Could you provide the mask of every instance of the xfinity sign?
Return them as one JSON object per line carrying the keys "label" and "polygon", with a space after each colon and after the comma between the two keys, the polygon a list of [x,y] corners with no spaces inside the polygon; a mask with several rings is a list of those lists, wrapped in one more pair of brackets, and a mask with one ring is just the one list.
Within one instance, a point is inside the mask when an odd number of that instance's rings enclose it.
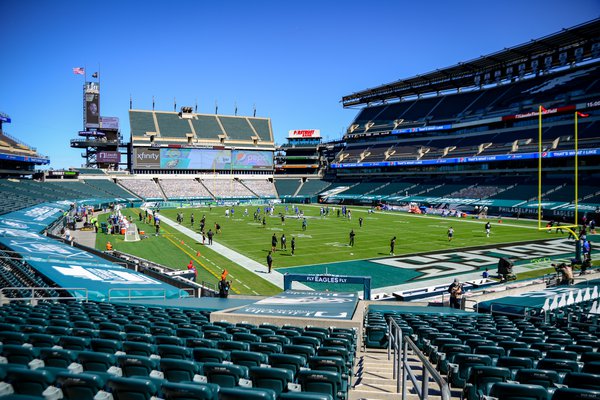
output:
{"label": "xfinity sign", "polygon": [[149,169],[156,169],[160,168],[160,153],[158,149],[140,148],[134,148],[134,168]]}

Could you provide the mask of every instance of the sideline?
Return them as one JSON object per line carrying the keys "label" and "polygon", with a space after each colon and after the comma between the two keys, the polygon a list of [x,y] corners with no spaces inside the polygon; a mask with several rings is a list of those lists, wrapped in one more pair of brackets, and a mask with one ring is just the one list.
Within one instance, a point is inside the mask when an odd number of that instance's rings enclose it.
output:
{"label": "sideline", "polygon": [[[269,275],[267,266],[266,266],[243,255],[221,244],[217,243],[213,237],[213,245],[204,245],[257,276],[283,289],[284,283],[283,275],[274,268]],[[161,223],[163,222],[182,233],[198,242],[202,242],[202,235],[172,220],[162,214],[160,216]],[[297,282],[293,282],[294,289],[303,290],[314,290],[309,287]]]}

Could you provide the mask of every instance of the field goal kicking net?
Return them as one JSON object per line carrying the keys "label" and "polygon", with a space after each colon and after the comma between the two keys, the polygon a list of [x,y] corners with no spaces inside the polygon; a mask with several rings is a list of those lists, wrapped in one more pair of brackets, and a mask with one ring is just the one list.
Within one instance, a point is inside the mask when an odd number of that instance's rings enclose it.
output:
{"label": "field goal kicking net", "polygon": [[[549,152],[543,148],[542,121],[542,115],[549,111],[540,105],[538,112],[538,230],[545,230],[547,231],[557,227],[552,227],[551,224],[544,225],[543,220],[542,201],[543,203],[542,179],[543,165],[542,160],[547,157]],[[574,214],[573,222],[565,225],[560,225],[560,228],[565,229],[572,233],[578,240],[578,234],[577,230],[578,226],[578,162],[578,117],[586,117],[589,115],[575,111],[574,116],[574,148],[572,151],[574,158],[574,197],[572,202],[573,206]]]}
{"label": "field goal kicking net", "polygon": [[130,224],[126,230],[124,241],[127,242],[131,242],[140,241],[140,239],[138,231],[136,224]]}

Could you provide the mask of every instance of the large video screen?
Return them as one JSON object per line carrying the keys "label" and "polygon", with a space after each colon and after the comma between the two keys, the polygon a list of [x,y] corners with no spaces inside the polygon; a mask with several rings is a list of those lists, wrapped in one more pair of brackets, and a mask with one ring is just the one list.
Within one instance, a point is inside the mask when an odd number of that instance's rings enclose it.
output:
{"label": "large video screen", "polygon": [[198,170],[260,170],[273,168],[273,152],[269,151],[235,150],[197,149],[161,148],[134,148],[134,168],[139,169],[160,169],[175,170],[179,169]]}

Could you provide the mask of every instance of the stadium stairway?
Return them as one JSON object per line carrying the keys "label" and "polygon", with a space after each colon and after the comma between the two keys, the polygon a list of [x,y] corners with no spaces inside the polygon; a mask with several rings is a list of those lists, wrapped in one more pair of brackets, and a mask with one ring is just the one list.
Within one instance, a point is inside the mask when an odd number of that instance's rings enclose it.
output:
{"label": "stadium stairway", "polygon": [[[378,349],[368,348],[366,352],[357,352],[352,381],[352,387],[348,394],[348,400],[396,400],[401,398],[401,393],[396,393],[396,380],[393,373],[393,359],[388,360],[387,349]],[[421,375],[422,367],[417,358],[409,355],[408,361],[418,380],[421,381]],[[429,386],[429,399],[441,399],[439,388],[435,382],[430,381]],[[409,400],[419,400],[411,381],[407,377],[407,394],[406,398]]]}

